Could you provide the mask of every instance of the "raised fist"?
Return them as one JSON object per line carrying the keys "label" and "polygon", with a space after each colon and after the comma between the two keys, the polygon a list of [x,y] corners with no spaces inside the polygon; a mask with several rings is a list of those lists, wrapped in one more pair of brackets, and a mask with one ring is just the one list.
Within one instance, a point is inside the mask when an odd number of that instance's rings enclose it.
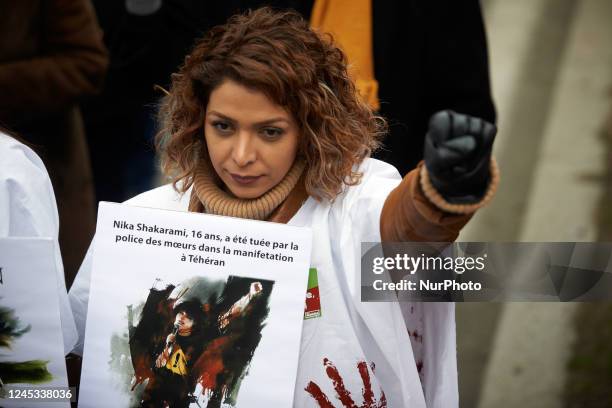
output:
{"label": "raised fist", "polygon": [[428,132],[425,139],[424,157],[427,170],[432,184],[438,192],[449,202],[455,204],[469,204],[478,202],[486,192],[490,177],[490,160],[492,146],[497,130],[493,124],[478,118],[447,110],[438,112],[431,117]]}
{"label": "raised fist", "polygon": [[253,282],[250,287],[249,294],[252,297],[258,295],[262,292],[262,286],[260,282]]}

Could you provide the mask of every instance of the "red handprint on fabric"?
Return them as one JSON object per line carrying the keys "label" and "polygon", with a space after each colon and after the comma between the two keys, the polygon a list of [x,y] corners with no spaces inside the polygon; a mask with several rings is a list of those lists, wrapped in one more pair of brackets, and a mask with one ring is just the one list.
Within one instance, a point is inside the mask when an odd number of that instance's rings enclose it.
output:
{"label": "red handprint on fabric", "polygon": [[[350,393],[346,388],[343,379],[335,365],[326,357],[323,361],[327,376],[331,379],[338,398],[342,404],[342,408],[387,408],[387,402],[384,392],[381,392],[380,400],[377,402],[374,395],[367,363],[363,361],[357,363],[357,369],[363,382],[364,386],[362,390],[363,403],[357,406]],[[328,397],[315,382],[310,381],[305,389],[317,402],[320,408],[335,408]],[[374,373],[374,367],[372,364],[372,370]]]}

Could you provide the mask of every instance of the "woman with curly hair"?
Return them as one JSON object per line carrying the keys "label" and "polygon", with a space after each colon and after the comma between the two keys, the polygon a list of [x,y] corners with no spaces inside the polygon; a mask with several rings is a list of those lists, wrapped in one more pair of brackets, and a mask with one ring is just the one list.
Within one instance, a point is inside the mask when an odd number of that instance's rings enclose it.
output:
{"label": "woman with curly hair", "polygon": [[[133,198],[128,204],[247,218],[310,227],[313,232],[312,268],[316,268],[320,293],[319,311],[304,319],[300,360],[294,399],[294,407],[449,407],[458,405],[453,304],[411,304],[404,317],[398,303],[361,303],[358,280],[361,242],[392,241],[453,241],[475,210],[490,200],[497,182],[497,170],[490,157],[495,127],[479,119],[447,111],[434,115],[426,141],[425,160],[402,180],[393,166],[368,158],[387,126],[362,100],[348,74],[346,57],[331,38],[315,33],[298,14],[263,9],[232,17],[226,25],[213,28],[194,48],[172,80],[172,86],[161,106],[158,145],[163,171],[171,183]],[[87,258],[70,293],[75,316],[83,338],[89,288],[90,263]]]}

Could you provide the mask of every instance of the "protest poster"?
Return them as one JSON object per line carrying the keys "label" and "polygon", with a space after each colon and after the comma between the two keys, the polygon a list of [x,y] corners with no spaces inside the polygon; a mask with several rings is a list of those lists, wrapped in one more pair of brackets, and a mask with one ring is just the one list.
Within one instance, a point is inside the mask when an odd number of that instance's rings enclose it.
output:
{"label": "protest poster", "polygon": [[311,253],[311,233],[309,229],[264,222],[216,216],[101,203],[94,243],[93,264],[86,330],[79,402],[80,407],[112,406],[116,407],[149,406],[250,407],[259,406],[292,406]]}
{"label": "protest poster", "polygon": [[57,275],[53,240],[42,238],[0,238],[0,407],[40,407],[43,400],[46,407],[69,407],[70,392],[67,388],[67,380],[59,305]]}

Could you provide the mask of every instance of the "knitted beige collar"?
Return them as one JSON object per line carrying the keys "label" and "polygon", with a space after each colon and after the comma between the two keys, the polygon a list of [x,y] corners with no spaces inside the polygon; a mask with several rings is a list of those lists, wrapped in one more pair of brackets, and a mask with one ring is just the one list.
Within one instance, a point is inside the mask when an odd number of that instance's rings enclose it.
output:
{"label": "knitted beige collar", "polygon": [[258,220],[265,220],[285,200],[296,185],[305,167],[305,162],[297,158],[290,170],[281,182],[260,197],[253,199],[242,199],[234,197],[219,187],[215,173],[208,163],[198,166],[194,176],[194,181],[189,206],[189,212],[203,212],[211,214],[228,216]]}

